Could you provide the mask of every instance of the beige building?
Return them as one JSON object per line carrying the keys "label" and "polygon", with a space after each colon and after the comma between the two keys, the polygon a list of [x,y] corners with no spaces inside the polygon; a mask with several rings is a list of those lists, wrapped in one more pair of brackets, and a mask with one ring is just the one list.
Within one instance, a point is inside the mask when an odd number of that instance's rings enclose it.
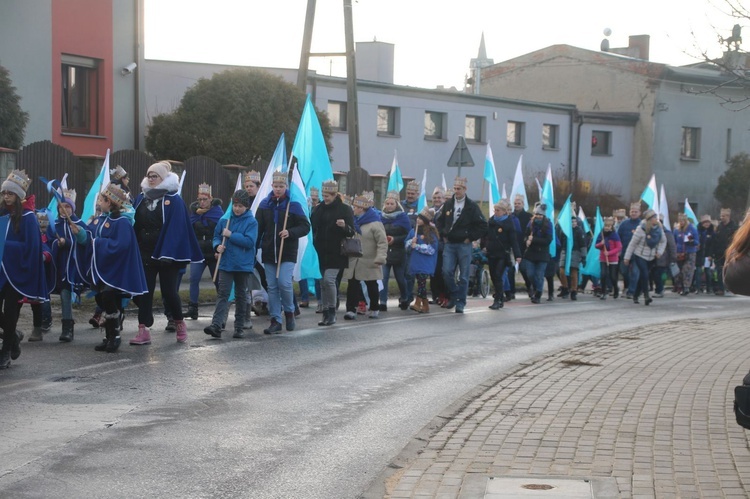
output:
{"label": "beige building", "polygon": [[[720,83],[726,84],[728,76],[715,66],[677,67],[648,61],[648,36],[631,37],[629,48],[594,51],[566,45],[555,45],[481,69],[481,94],[544,102],[573,104],[582,113],[577,120],[583,125],[586,112],[619,113],[633,113],[637,115],[634,127],[630,189],[634,198],[640,194],[652,175],[656,175],[657,183],[664,184],[672,211],[680,209],[678,205],[686,197],[706,211],[716,209],[713,193],[718,177],[726,170],[728,157],[750,149],[750,136],[747,125],[748,112],[722,106],[721,98],[707,91]],[[605,137],[592,130],[581,142],[580,155],[612,154],[613,146]],[[721,91],[737,98],[745,94],[743,88],[728,86]],[[587,147],[584,140],[591,140],[591,146]]]}

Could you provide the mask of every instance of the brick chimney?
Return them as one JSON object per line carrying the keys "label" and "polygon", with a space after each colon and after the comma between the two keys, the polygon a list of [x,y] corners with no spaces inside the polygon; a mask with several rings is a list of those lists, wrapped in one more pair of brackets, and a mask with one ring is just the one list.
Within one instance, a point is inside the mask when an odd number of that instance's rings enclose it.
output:
{"label": "brick chimney", "polygon": [[649,60],[650,35],[630,35],[629,38],[629,48],[636,50],[637,55],[634,56],[644,60]]}

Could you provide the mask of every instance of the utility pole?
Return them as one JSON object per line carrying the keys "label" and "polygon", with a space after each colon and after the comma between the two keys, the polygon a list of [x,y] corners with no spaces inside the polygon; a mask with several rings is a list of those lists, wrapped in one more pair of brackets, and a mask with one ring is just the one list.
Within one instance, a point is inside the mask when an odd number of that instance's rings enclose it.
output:
{"label": "utility pole", "polygon": [[368,172],[361,168],[358,117],[358,103],[356,83],[356,65],[352,8],[352,0],[343,0],[345,32],[345,52],[339,53],[310,53],[316,4],[316,0],[308,0],[298,76],[297,85],[302,91],[306,92],[309,63],[310,57],[346,57],[347,71],[347,131],[349,139],[349,171],[347,177],[347,194],[357,194],[369,188],[371,183]]}

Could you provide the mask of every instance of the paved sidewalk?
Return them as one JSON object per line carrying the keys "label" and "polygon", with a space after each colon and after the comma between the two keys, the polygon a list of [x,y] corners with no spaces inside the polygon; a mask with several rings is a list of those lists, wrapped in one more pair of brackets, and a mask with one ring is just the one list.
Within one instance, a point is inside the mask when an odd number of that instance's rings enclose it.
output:
{"label": "paved sidewalk", "polygon": [[[733,388],[750,368],[748,320],[728,319],[675,322],[618,333],[534,360],[483,385],[440,416],[411,443],[365,496],[384,496],[388,498],[562,497],[562,489],[549,489],[544,483],[563,484],[571,477],[588,480],[594,495],[573,495],[565,497],[680,498],[725,497],[750,498],[750,453],[746,432],[736,424],[732,410]],[[492,495],[499,489],[504,477],[520,477],[534,489],[515,495]]]}

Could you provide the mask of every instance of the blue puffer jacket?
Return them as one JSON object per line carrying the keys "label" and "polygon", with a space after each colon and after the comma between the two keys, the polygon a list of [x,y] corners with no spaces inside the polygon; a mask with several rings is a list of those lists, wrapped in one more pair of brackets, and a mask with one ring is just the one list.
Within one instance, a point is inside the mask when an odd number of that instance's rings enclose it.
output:
{"label": "blue puffer jacket", "polygon": [[[243,215],[237,216],[232,212],[228,228],[233,233],[224,243],[226,247],[219,264],[219,269],[228,272],[252,272],[255,264],[256,246],[258,231],[258,223],[249,208]],[[226,220],[219,220],[214,231],[213,244],[214,251],[222,242],[222,230],[227,227]]]}

